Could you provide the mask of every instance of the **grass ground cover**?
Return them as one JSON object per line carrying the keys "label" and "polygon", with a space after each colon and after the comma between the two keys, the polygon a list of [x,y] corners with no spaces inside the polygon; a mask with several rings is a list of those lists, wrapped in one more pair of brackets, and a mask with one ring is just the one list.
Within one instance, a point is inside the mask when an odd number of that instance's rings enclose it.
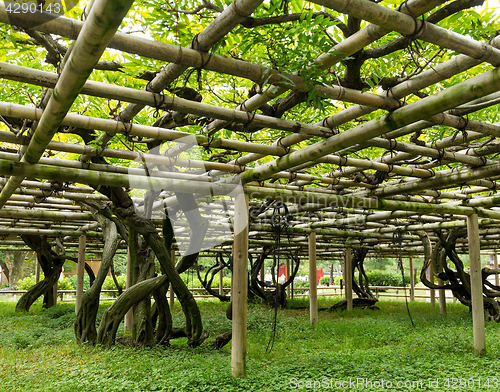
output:
{"label": "grass ground cover", "polygon": [[[308,309],[286,309],[279,312],[275,343],[271,353],[265,351],[272,331],[273,311],[256,304],[249,304],[248,323],[248,375],[246,379],[233,379],[230,375],[230,344],[218,352],[201,346],[195,349],[188,348],[184,339],[172,341],[171,347],[139,350],[121,344],[109,350],[76,344],[73,331],[74,312],[71,304],[58,305],[55,309],[43,310],[37,303],[29,314],[15,313],[13,303],[0,303],[0,391],[228,391],[347,390],[416,390],[448,391],[453,389],[466,390],[499,390],[500,376],[497,371],[500,364],[500,325],[486,322],[488,354],[481,358],[473,356],[471,316],[463,305],[448,304],[448,315],[443,317],[428,304],[415,302],[410,305],[416,328],[411,327],[404,303],[380,301],[381,311],[356,310],[351,313],[320,312],[320,320],[316,329],[309,326]],[[225,305],[213,300],[200,301],[205,327],[213,336],[230,328],[230,322],[224,318]],[[181,325],[183,318],[178,304],[174,311],[175,326]],[[296,299],[289,303],[295,307],[308,304],[306,299]],[[320,299],[320,306],[329,306],[335,300],[325,297]]]}

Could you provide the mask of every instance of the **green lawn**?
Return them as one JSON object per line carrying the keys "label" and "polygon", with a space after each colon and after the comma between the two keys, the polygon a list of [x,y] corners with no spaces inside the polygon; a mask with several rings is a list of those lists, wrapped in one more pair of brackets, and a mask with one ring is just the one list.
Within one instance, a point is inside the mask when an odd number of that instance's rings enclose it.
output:
{"label": "green lawn", "polygon": [[[442,317],[426,303],[414,303],[410,305],[416,328],[411,327],[403,302],[380,302],[381,311],[357,310],[350,314],[321,312],[317,328],[310,328],[308,310],[284,310],[279,312],[276,339],[272,352],[267,354],[266,349],[272,328],[273,312],[258,305],[249,304],[248,323],[248,378],[234,379],[230,377],[230,345],[217,352],[204,347],[193,349],[186,346],[185,339],[172,342],[172,346],[141,351],[120,345],[110,350],[79,345],[75,341],[72,326],[74,316],[73,305],[65,304],[43,311],[37,303],[30,314],[15,313],[13,303],[0,303],[0,391],[123,391],[276,391],[299,390],[322,390],[388,390],[392,381],[394,390],[494,390],[500,364],[499,324],[486,323],[488,354],[480,359],[473,355],[471,316],[463,305],[448,304],[448,316]],[[230,322],[224,318],[225,305],[211,300],[199,302],[203,312],[205,327],[213,335],[230,328]],[[371,381],[374,388],[365,388],[360,382],[355,389],[352,384],[357,378]],[[177,305],[174,316],[176,326],[181,325],[182,316]],[[329,306],[332,299],[320,298],[320,306]],[[295,306],[307,304],[303,299],[291,302]],[[483,385],[488,380],[490,385],[478,387],[479,377]],[[423,383],[410,386],[413,381]],[[463,387],[468,380],[470,387]]]}

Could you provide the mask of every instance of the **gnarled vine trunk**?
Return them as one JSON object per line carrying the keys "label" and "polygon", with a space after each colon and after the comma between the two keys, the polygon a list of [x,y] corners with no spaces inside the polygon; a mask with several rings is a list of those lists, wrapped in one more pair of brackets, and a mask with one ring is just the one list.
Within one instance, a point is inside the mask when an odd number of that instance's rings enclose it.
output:
{"label": "gnarled vine trunk", "polygon": [[[452,231],[445,237],[441,232],[437,232],[439,240],[433,248],[427,235],[423,232],[417,232],[424,244],[425,260],[420,275],[422,283],[427,287],[434,289],[447,289],[451,290],[454,296],[461,303],[471,309],[472,305],[471,289],[470,284],[470,275],[465,270],[464,264],[456,252],[455,245],[458,238],[463,237],[466,233],[465,229],[461,228]],[[500,295],[500,286],[496,286],[487,280],[490,275],[499,274],[500,270],[490,269],[486,267],[482,269],[483,299],[485,311],[488,318],[495,321],[500,322],[500,303],[496,300]],[[431,283],[427,278],[426,273],[432,262],[436,277],[440,278],[445,283],[441,285]]]}
{"label": "gnarled vine trunk", "polygon": [[20,236],[26,244],[37,254],[40,265],[44,273],[44,279],[39,282],[29,289],[19,300],[16,306],[16,310],[28,311],[32,305],[40,296],[44,295],[43,306],[47,308],[51,307],[55,305],[55,300],[53,287],[57,283],[61,273],[63,265],[68,256],[56,253],[51,247],[45,236],[27,235]]}
{"label": "gnarled vine trunk", "polygon": [[97,203],[86,202],[87,206],[99,222],[103,232],[104,238],[104,244],[100,267],[97,275],[92,285],[83,295],[81,306],[77,314],[74,325],[75,335],[80,342],[88,342],[92,344],[96,343],[97,332],[95,323],[99,306],[99,300],[101,289],[107,274],[113,261],[114,256],[121,240],[118,235],[118,230],[115,223],[103,214],[107,207]]}

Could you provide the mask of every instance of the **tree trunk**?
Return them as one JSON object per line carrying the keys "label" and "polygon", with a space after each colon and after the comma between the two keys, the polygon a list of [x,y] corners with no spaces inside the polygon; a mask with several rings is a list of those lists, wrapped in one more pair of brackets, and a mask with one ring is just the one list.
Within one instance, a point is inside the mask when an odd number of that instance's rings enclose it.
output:
{"label": "tree trunk", "polygon": [[97,276],[93,284],[85,293],[82,298],[81,306],[77,314],[74,325],[75,335],[80,342],[89,342],[92,344],[96,343],[97,332],[95,323],[99,306],[99,300],[101,289],[107,274],[113,261],[114,256],[121,240],[118,235],[117,227],[114,222],[104,216],[101,212],[103,207],[98,203],[92,204],[86,201],[87,206],[94,215],[100,224],[104,235],[104,244],[101,263]]}
{"label": "tree trunk", "polygon": [[[153,293],[155,301],[155,313],[157,314],[158,324],[155,335],[157,344],[164,344],[168,345],[169,341],[168,339],[172,331],[173,322],[168,301],[166,296],[168,291],[168,284],[165,285],[154,291]],[[157,324],[154,321],[153,325]]]}
{"label": "tree trunk", "polygon": [[44,273],[44,279],[27,291],[19,300],[16,306],[16,310],[28,312],[33,303],[42,295],[44,295],[44,301],[43,306],[47,308],[51,307],[55,305],[55,300],[53,287],[57,282],[60,276],[64,262],[67,257],[63,254],[58,254],[52,250],[45,236],[23,235],[21,237],[26,244],[37,254],[40,265]]}
{"label": "tree trunk", "polygon": [[11,265],[9,280],[9,289],[14,290],[17,286],[18,280],[22,279],[23,273],[23,266],[26,254],[26,252],[22,251],[15,251],[17,252],[12,252],[11,257],[12,264]]}
{"label": "tree trunk", "polygon": [[[138,347],[153,346],[155,343],[152,320],[151,305],[151,301],[149,295],[133,306],[133,315],[134,317],[132,333],[132,342]],[[148,246],[143,246],[136,258],[137,265],[139,270],[138,276],[134,284],[153,278],[154,274],[154,254]]]}
{"label": "tree trunk", "polygon": [[48,274],[45,274],[45,278],[37,284],[30,288],[19,300],[16,306],[16,310],[20,311],[24,311],[28,312],[32,304],[41,296],[45,294],[44,299],[43,307],[48,308],[54,306],[54,294],[53,287],[57,282],[61,273],[63,264],[62,262],[60,265],[56,266],[50,270]]}
{"label": "tree trunk", "polygon": [[167,284],[168,280],[167,276],[163,275],[158,277],[146,280],[138,283],[126,290],[103,314],[97,335],[97,343],[101,344],[107,347],[112,346],[115,342],[116,332],[127,311],[135,304],[151,294],[154,290],[158,290],[162,286]]}
{"label": "tree trunk", "polygon": [[[198,346],[203,331],[200,311],[193,296],[180,276],[171,260],[170,245],[168,248],[157,232],[150,220],[140,217],[136,212],[133,206],[126,208],[115,208],[116,215],[121,217],[129,227],[134,227],[135,230],[142,235],[144,239],[154,251],[163,271],[167,276],[181,304],[186,320],[186,333],[188,337],[188,345],[192,347]],[[193,239],[198,241],[200,237],[204,237],[205,228],[197,231],[195,227],[192,227]],[[181,260],[178,265],[188,265]],[[170,221],[166,218],[165,223],[170,225]]]}
{"label": "tree trunk", "polygon": [[[7,263],[6,265],[6,261],[8,261],[8,252],[3,252],[5,253],[0,254],[0,266],[2,270],[5,275],[7,280],[9,283],[9,289],[10,287],[10,273]],[[5,260],[1,259],[2,257],[6,259]]]}

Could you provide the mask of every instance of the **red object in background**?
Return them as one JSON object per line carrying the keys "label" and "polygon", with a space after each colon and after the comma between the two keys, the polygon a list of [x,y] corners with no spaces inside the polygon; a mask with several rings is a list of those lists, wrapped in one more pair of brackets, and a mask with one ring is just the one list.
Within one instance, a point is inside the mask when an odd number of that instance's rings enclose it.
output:
{"label": "red object in background", "polygon": [[282,276],[283,274],[286,278],[287,275],[286,274],[286,264],[284,263],[280,263],[279,266],[278,274],[278,278]]}
{"label": "red object in background", "polygon": [[317,285],[319,285],[320,278],[324,277],[324,271],[323,269],[319,269],[318,271],[317,269]]}

